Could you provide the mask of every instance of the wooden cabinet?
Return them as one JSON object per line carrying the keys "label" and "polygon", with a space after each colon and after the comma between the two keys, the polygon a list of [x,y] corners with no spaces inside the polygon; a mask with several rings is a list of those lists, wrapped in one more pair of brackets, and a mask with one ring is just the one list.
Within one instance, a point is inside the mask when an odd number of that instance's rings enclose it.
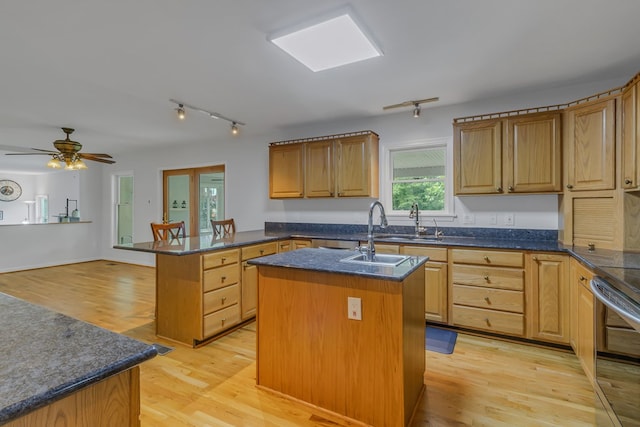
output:
{"label": "wooden cabinet", "polygon": [[561,117],[559,113],[534,113],[503,119],[482,120],[454,124],[454,177],[456,194],[492,194],[515,193],[561,192]]}
{"label": "wooden cabinet", "polygon": [[451,321],[453,325],[524,337],[525,333],[525,305],[524,291],[525,287],[524,254],[516,251],[498,251],[478,249],[452,249],[450,258],[451,266],[450,288],[452,297],[452,317]]}
{"label": "wooden cabinet", "polygon": [[379,156],[378,135],[370,131],[364,131],[355,133],[315,138],[308,140],[285,141],[274,143],[270,146],[270,198],[304,197],[308,198],[327,197],[379,197]]}
{"label": "wooden cabinet", "polygon": [[502,165],[502,120],[490,120],[486,121],[454,124],[454,183],[456,195],[483,194],[502,194]]}
{"label": "wooden cabinet", "polygon": [[589,283],[594,274],[590,270],[572,258],[570,262],[570,283],[571,305],[571,344],[586,374],[591,381],[594,381],[595,363],[595,317],[594,306],[595,302],[594,297],[589,287]]}
{"label": "wooden cabinet", "polygon": [[257,266],[248,264],[247,261],[254,258],[274,254],[278,252],[278,244],[275,242],[261,244],[244,247],[241,249],[242,253],[242,276],[241,315],[241,319],[246,320],[256,315],[257,301]]}
{"label": "wooden cabinet", "polygon": [[529,263],[527,292],[528,307],[527,311],[528,337],[534,339],[569,345],[570,334],[569,256],[565,255],[540,253],[528,254]]}
{"label": "wooden cabinet", "polygon": [[288,239],[290,240],[285,240],[277,242],[278,248],[278,253],[285,252],[302,248],[306,248],[311,247],[311,240],[305,239]]}
{"label": "wooden cabinet", "polygon": [[640,158],[638,152],[640,149],[640,94],[638,94],[640,83],[640,79],[623,91],[621,98],[622,156],[622,188],[633,190],[640,188]]}
{"label": "wooden cabinet", "polygon": [[293,144],[271,145],[269,148],[269,184],[270,198],[299,198],[304,196],[304,178],[303,174],[304,154],[304,145],[300,143]]}
{"label": "wooden cabinet", "polygon": [[628,322],[622,319],[616,312],[605,306],[603,307],[604,313],[605,325],[603,333],[602,347],[599,346],[598,349],[610,353],[632,357],[636,357],[640,352],[640,333],[631,327]]}
{"label": "wooden cabinet", "polygon": [[567,172],[567,181],[566,188],[570,191],[599,190],[610,190],[615,188],[615,97],[586,104],[581,104],[575,107],[571,107],[566,110],[567,140],[567,160],[566,164]]}
{"label": "wooden cabinet", "polygon": [[201,340],[214,335],[238,323],[240,319],[240,297],[239,250],[230,250],[211,253],[202,255],[203,285],[202,305],[203,309],[203,325],[202,330],[196,338]]}
{"label": "wooden cabinet", "polygon": [[419,256],[428,256],[429,260],[425,265],[425,320],[442,323],[446,323],[448,319],[448,275],[447,252],[447,248],[438,248],[419,246],[402,246],[399,252],[406,255]]}

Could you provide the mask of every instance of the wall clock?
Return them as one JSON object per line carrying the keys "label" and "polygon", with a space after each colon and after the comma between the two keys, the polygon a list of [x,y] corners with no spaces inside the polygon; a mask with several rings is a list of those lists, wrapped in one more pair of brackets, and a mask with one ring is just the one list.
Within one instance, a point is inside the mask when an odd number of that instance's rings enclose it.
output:
{"label": "wall clock", "polygon": [[22,190],[20,186],[17,182],[10,180],[0,180],[0,201],[12,201],[17,199],[22,195]]}

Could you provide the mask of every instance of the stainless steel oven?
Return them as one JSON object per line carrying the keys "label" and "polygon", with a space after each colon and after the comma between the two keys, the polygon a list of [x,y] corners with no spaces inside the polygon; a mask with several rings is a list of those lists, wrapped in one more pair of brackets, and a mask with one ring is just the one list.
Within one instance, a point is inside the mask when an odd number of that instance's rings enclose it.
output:
{"label": "stainless steel oven", "polygon": [[[623,283],[606,280],[597,276],[592,279],[590,286],[597,300],[595,308],[596,354],[595,371],[597,391],[614,425],[626,427],[631,426],[640,427],[640,289],[628,283],[636,283],[633,279]],[[636,274],[640,272],[631,272],[629,274]]]}

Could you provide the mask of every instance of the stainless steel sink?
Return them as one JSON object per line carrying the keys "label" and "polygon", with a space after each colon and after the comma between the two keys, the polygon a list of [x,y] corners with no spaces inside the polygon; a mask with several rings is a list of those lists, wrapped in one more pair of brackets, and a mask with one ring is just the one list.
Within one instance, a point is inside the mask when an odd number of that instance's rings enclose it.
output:
{"label": "stainless steel sink", "polygon": [[368,260],[366,254],[362,254],[358,253],[358,254],[347,257],[340,260],[342,262],[370,265],[395,266],[399,265],[405,261],[410,258],[410,256],[404,255],[382,254],[375,254],[372,261]]}

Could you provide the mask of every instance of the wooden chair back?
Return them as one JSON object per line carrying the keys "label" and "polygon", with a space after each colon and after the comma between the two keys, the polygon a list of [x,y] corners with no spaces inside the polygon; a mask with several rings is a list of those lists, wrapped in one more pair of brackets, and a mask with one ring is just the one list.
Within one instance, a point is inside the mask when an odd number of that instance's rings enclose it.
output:
{"label": "wooden chair back", "polygon": [[184,220],[180,222],[170,223],[150,223],[153,235],[154,241],[165,240],[171,240],[186,236]]}
{"label": "wooden chair back", "polygon": [[213,229],[213,238],[224,237],[229,236],[235,233],[235,223],[233,218],[230,219],[222,220],[215,221],[217,220],[211,220],[211,224]]}

